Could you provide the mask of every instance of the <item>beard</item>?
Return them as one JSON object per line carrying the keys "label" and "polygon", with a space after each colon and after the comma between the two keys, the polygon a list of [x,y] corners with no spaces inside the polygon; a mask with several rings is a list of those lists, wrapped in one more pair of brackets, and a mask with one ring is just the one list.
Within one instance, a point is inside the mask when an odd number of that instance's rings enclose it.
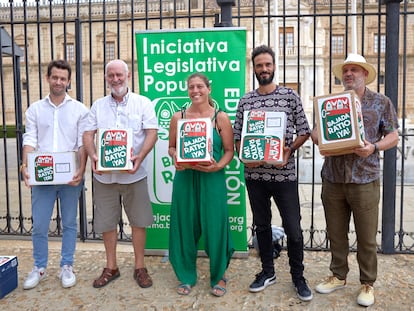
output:
{"label": "beard", "polygon": [[365,79],[361,78],[356,78],[350,81],[343,81],[343,83],[345,90],[354,90],[365,87]]}
{"label": "beard", "polygon": [[123,97],[128,91],[128,86],[126,85],[121,85],[123,86],[115,87],[110,87],[111,94],[112,94],[118,97]]}
{"label": "beard", "polygon": [[[262,78],[259,73],[258,75],[256,72],[256,77],[258,81],[259,85],[263,86],[268,85],[272,83],[274,78],[274,72],[271,72],[269,77],[267,78]],[[266,73],[268,73],[267,71]]]}

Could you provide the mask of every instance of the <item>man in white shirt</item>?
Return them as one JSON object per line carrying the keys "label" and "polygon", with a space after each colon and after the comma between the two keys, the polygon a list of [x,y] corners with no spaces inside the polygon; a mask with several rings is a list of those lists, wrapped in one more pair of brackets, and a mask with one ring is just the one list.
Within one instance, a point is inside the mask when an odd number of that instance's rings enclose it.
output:
{"label": "man in white shirt", "polygon": [[[45,278],[48,261],[48,237],[49,227],[56,199],[59,198],[63,231],[60,267],[61,267],[60,279],[63,287],[67,288],[76,285],[76,277],[73,271],[73,265],[77,236],[77,210],[79,196],[83,185],[83,178],[87,159],[87,155],[82,143],[82,136],[87,116],[88,110],[83,103],[71,98],[66,91],[71,79],[71,67],[65,60],[54,60],[48,64],[46,77],[50,91],[48,96],[30,105],[25,114],[26,120],[25,133],[23,137],[23,151],[21,171],[26,186],[31,187],[32,215],[33,224],[32,235],[34,266],[24,282],[23,289],[30,289],[35,287]],[[42,185],[30,186],[29,181],[31,172],[27,170],[28,153],[33,151],[46,152],[76,152],[78,156],[78,168],[69,184],[57,185]]]}
{"label": "man in white shirt", "polygon": [[[122,197],[122,204],[132,229],[132,242],[135,257],[133,277],[141,288],[146,288],[152,286],[152,280],[144,264],[144,254],[146,238],[146,227],[153,223],[153,214],[147,186],[147,173],[145,169],[145,158],[157,142],[158,123],[153,105],[147,97],[130,92],[128,85],[130,74],[127,64],[121,60],[113,60],[106,65],[105,72],[105,78],[111,94],[95,101],[92,106],[89,114],[87,127],[83,137],[84,144],[92,163],[94,190],[94,231],[102,234],[106,253],[106,265],[99,278],[94,281],[93,286],[99,289],[120,276],[116,258],[116,248],[118,236],[117,228],[122,212],[120,197]],[[94,137],[98,129],[126,129],[131,128],[133,132],[133,154],[131,158],[134,167],[126,173],[102,173],[97,170],[97,164],[98,160]]]}

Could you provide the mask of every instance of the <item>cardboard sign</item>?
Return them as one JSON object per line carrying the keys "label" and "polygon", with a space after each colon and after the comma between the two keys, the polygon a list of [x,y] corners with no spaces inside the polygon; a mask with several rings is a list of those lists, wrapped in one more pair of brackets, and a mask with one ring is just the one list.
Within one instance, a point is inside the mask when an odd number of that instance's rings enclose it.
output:
{"label": "cardboard sign", "polygon": [[105,172],[118,171],[126,171],[133,168],[133,164],[131,158],[133,150],[132,145],[132,129],[98,129],[97,134],[97,141],[98,157],[97,170]]}
{"label": "cardboard sign", "polygon": [[27,159],[28,171],[30,176],[29,183],[31,185],[51,185],[66,184],[71,181],[77,168],[77,157],[75,152],[64,152],[48,153],[32,152],[28,154]]}
{"label": "cardboard sign", "polygon": [[284,112],[280,112],[256,110],[245,111],[243,121],[242,136],[240,148],[240,160],[246,163],[260,161],[264,161],[270,164],[275,164],[283,162],[283,152],[285,136],[286,122],[286,116]]}
{"label": "cardboard sign", "polygon": [[341,93],[315,97],[314,102],[318,133],[318,144],[320,151],[326,151],[332,154],[338,155],[343,154],[352,153],[354,148],[364,146],[364,128],[362,115],[361,104],[354,91],[349,91]]}
{"label": "cardboard sign", "polygon": [[177,121],[177,139],[176,143],[177,149],[177,163],[181,165],[185,164],[190,165],[195,165],[201,163],[211,163],[213,157],[212,148],[212,126],[210,118],[198,118],[196,119],[181,119]]}

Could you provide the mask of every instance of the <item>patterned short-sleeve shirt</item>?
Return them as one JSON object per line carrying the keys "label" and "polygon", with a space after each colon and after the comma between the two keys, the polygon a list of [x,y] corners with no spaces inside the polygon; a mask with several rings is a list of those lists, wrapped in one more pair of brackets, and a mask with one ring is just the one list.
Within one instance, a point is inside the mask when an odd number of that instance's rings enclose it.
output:
{"label": "patterned short-sleeve shirt", "polygon": [[[326,157],[322,168],[321,176],[330,182],[335,183],[350,183],[363,184],[371,182],[380,178],[380,159],[378,153],[372,154],[366,158],[360,157],[353,153],[345,155]],[[365,93],[361,101],[363,120],[366,140],[373,144],[386,135],[394,131],[398,128],[398,118],[394,106],[389,98],[382,94],[374,92],[366,88]]]}
{"label": "patterned short-sleeve shirt", "polygon": [[[234,125],[234,138],[236,142],[241,140],[244,111],[257,110],[285,112],[287,117],[285,141],[285,146],[291,146],[295,135],[300,136],[309,135],[311,131],[303,108],[301,99],[293,89],[281,86],[277,86],[275,90],[271,93],[264,95],[259,94],[257,90],[252,91],[247,93],[240,99],[237,110]],[[256,168],[249,168],[245,167],[245,178],[251,180],[259,180],[273,182],[297,181],[294,153],[289,158],[288,164],[282,168],[278,168],[272,165],[267,164]]]}

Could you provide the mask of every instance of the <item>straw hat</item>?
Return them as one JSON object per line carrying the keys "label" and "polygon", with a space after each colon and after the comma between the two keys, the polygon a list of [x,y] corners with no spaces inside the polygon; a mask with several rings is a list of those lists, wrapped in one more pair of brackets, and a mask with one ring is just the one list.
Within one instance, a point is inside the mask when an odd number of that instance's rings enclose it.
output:
{"label": "straw hat", "polygon": [[336,78],[342,81],[342,75],[343,67],[346,65],[352,64],[357,65],[365,69],[368,73],[368,75],[366,79],[366,84],[368,84],[374,81],[376,77],[376,72],[375,68],[371,64],[367,63],[365,58],[362,56],[358,54],[354,54],[350,53],[344,62],[339,64],[335,65],[332,70]]}

